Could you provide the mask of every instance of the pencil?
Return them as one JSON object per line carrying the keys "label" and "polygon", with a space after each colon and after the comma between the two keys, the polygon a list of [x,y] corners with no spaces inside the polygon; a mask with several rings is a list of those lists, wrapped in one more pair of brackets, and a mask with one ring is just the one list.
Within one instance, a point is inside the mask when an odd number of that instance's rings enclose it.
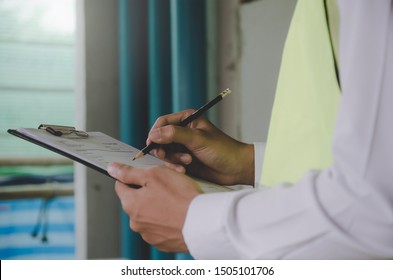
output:
{"label": "pencil", "polygon": [[[227,89],[223,91],[222,91],[219,95],[209,102],[200,108],[192,114],[183,120],[178,124],[176,125],[180,126],[184,126],[183,127],[187,125],[198,118],[203,114],[209,109],[231,93],[231,89]],[[151,143],[143,148],[142,150],[137,153],[133,159],[134,160],[135,160],[143,156],[148,153],[152,150],[158,147],[158,143]]]}

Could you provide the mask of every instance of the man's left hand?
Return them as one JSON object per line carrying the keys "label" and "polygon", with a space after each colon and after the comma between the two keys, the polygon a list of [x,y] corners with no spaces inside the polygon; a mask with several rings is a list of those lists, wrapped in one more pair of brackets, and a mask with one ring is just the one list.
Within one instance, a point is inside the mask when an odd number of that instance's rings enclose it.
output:
{"label": "man's left hand", "polygon": [[[117,163],[113,163],[108,166],[108,173],[118,180],[115,185],[115,189],[124,210],[130,216],[130,228],[134,231],[140,233],[143,239],[150,244],[165,252],[188,252],[188,249],[183,238],[182,231],[188,208],[193,198],[200,194],[200,190],[195,182],[187,176],[162,166],[143,169]],[[134,184],[142,187],[138,189],[131,188],[125,184]]]}

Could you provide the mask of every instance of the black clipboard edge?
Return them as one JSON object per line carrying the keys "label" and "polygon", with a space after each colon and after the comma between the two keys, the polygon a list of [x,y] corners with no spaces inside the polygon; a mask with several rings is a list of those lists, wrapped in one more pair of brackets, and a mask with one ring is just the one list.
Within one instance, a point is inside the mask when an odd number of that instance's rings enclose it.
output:
{"label": "black clipboard edge", "polygon": [[[37,145],[56,153],[66,157],[72,160],[80,163],[90,168],[115,180],[118,180],[110,176],[110,175],[106,170],[102,168],[92,164],[82,159],[54,147],[35,139],[23,134],[18,131],[14,129],[8,129],[7,132],[17,137]],[[131,185],[127,185],[133,188],[140,188],[140,186],[136,185]]]}

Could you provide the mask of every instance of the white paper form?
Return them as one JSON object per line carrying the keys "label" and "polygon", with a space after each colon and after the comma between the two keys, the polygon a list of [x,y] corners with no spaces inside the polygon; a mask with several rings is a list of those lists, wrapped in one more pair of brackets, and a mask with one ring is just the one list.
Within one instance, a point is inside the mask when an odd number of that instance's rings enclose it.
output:
{"label": "white paper form", "polygon": [[[88,137],[84,139],[73,134],[60,136],[62,137],[53,135],[42,129],[24,128],[20,128],[16,130],[22,134],[53,147],[53,148],[57,149],[91,164],[101,169],[106,170],[109,163],[116,162],[142,168],[155,166],[164,165],[164,161],[161,160],[148,154],[136,160],[132,160],[139,150],[101,132],[88,132]],[[221,186],[216,184],[193,178],[198,184],[203,192],[206,193],[232,191],[231,187]]]}
{"label": "white paper form", "polygon": [[100,132],[88,132],[88,138],[81,138],[75,135],[66,135],[59,137],[53,135],[42,129],[20,128],[17,131],[28,136],[53,147],[83,160],[93,165],[106,170],[110,162],[117,162],[137,167],[145,167],[163,165],[163,161],[150,155],[146,155],[138,160],[131,161],[138,151],[137,149]]}

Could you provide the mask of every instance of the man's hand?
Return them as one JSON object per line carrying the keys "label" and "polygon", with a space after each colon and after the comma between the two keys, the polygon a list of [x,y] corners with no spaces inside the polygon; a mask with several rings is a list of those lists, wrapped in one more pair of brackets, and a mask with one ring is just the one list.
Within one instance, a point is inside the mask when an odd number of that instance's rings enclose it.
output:
{"label": "man's hand", "polygon": [[[136,168],[116,163],[112,163],[108,168],[108,173],[118,180],[115,185],[115,189],[124,210],[130,216],[130,228],[134,231],[140,233],[143,239],[148,243],[155,246],[159,249],[166,252],[187,252],[188,250],[183,238],[182,231],[188,208],[193,198],[200,194],[197,184],[187,176],[165,167],[155,167],[146,169]],[[134,184],[142,187],[139,189],[132,189],[125,184]]]}
{"label": "man's hand", "polygon": [[253,145],[242,143],[233,139],[218,129],[206,119],[201,117],[194,121],[187,127],[175,126],[195,111],[193,110],[187,110],[185,111],[163,116],[157,119],[150,132],[147,140],[147,144],[154,142],[160,144],[165,144],[151,152],[158,157],[165,160],[170,163],[168,166],[180,172],[185,172],[212,182],[224,185],[247,184],[254,185],[254,154]]}

